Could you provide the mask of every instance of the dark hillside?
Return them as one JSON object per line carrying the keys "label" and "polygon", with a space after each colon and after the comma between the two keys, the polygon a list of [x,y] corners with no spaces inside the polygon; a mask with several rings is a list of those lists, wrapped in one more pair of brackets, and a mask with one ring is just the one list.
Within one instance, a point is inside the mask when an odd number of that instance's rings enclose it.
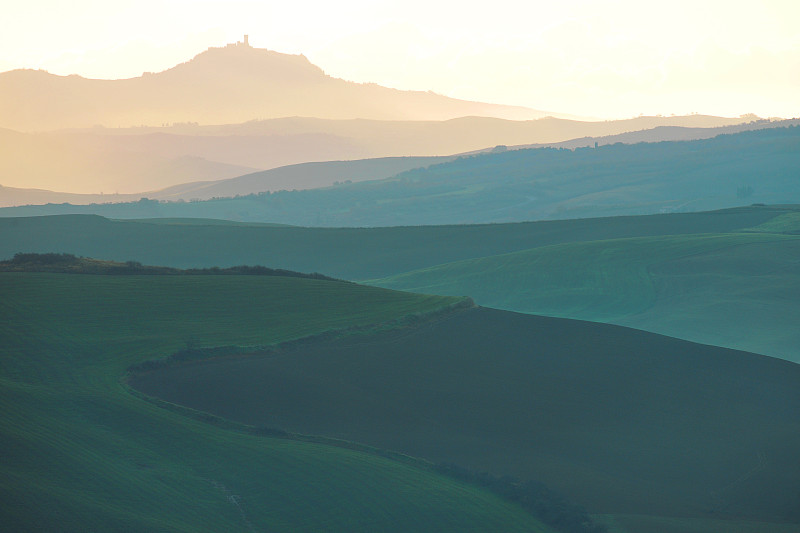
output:
{"label": "dark hillside", "polygon": [[329,331],[403,319],[406,315],[435,312],[455,300],[382,290],[352,284],[278,276],[84,275],[0,271],[0,532],[96,532],[269,533],[378,531],[390,533],[455,531],[553,533],[521,507],[479,487],[438,474],[418,461],[392,459],[359,449],[252,434],[225,422],[164,409],[135,395],[119,381],[129,367],[187,347],[268,345]]}
{"label": "dark hillside", "polygon": [[800,462],[796,453],[800,446],[800,366],[786,361],[679,340],[621,327],[478,308],[454,314],[411,332],[386,332],[358,341],[351,339],[313,343],[286,351],[182,365],[133,378],[131,385],[148,394],[245,423],[357,441],[475,470],[542,481],[596,513],[609,513],[800,522]]}

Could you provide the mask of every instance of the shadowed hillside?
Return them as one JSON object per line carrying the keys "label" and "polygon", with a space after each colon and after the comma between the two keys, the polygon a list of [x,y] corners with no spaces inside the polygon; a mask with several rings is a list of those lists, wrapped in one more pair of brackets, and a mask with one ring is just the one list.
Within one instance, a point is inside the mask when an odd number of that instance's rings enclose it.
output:
{"label": "shadowed hillside", "polygon": [[616,326],[518,314],[481,308],[463,311],[409,332],[387,332],[364,338],[311,343],[277,352],[173,366],[134,378],[131,384],[148,394],[246,423],[352,440],[495,474],[540,479],[597,513],[800,522],[796,501],[800,493],[800,464],[795,460],[800,436],[796,415],[800,406],[800,365],[761,356],[701,345]]}

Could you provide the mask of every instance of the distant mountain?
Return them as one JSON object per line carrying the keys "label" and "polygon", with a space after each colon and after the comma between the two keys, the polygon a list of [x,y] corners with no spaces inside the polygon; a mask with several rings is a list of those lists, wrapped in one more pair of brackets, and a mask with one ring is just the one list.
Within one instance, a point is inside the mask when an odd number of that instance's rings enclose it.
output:
{"label": "distant mountain", "polygon": [[77,75],[59,76],[36,70],[15,70],[0,74],[0,126],[22,131],[36,131],[103,125],[108,127],[148,125],[182,122],[198,122],[204,124],[224,124],[279,117],[306,116],[334,119],[419,120],[444,120],[464,116],[487,116],[519,120],[539,118],[548,113],[527,108],[480,103],[454,99],[429,92],[396,90],[373,84],[360,84],[328,76],[304,56],[285,54],[235,43],[222,48],[211,48],[189,61],[157,74],[146,73],[140,77],[120,80],[87,79]]}
{"label": "distant mountain", "polygon": [[[189,182],[217,180],[298,163],[388,157],[449,155],[482,150],[499,145],[536,145],[627,133],[661,126],[703,128],[738,125],[754,117],[727,118],[696,115],[685,117],[642,117],[621,121],[583,122],[570,115],[548,113],[532,109],[458,100],[428,92],[395,90],[374,84],[360,84],[331,77],[301,55],[290,55],[238,44],[207,50],[191,60],[159,73],[121,80],[87,79],[76,75],[58,76],[43,71],[19,70],[0,73],[0,181],[5,187],[89,194],[106,193],[139,194]],[[2,205],[11,204],[7,190]],[[27,193],[13,197],[32,197]]]}

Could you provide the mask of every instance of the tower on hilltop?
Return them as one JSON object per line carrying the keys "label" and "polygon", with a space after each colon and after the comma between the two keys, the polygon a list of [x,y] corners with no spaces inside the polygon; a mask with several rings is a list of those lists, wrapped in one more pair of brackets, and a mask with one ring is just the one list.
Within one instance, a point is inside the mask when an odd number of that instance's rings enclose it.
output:
{"label": "tower on hilltop", "polygon": [[247,34],[244,35],[244,39],[243,43],[245,47],[249,46],[249,35]]}

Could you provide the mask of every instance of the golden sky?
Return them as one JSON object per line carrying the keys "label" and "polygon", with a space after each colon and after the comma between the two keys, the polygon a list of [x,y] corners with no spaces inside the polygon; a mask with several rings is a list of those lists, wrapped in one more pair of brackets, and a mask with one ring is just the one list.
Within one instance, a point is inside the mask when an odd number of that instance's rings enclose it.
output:
{"label": "golden sky", "polygon": [[240,40],[247,32],[253,46],[289,53],[302,53],[332,76],[404,89],[430,90],[450,96],[602,118],[628,117],[643,114],[685,114],[693,112],[731,116],[752,112],[764,116],[799,117],[800,108],[800,0],[660,0],[565,0],[548,2],[511,0],[441,2],[434,0],[371,1],[351,0],[328,1],[176,0],[97,1],[93,0],[47,1],[5,2],[0,40],[0,71],[22,68],[40,68],[55,73],[108,79],[138,76],[145,71],[161,71],[191,58],[206,48]]}

